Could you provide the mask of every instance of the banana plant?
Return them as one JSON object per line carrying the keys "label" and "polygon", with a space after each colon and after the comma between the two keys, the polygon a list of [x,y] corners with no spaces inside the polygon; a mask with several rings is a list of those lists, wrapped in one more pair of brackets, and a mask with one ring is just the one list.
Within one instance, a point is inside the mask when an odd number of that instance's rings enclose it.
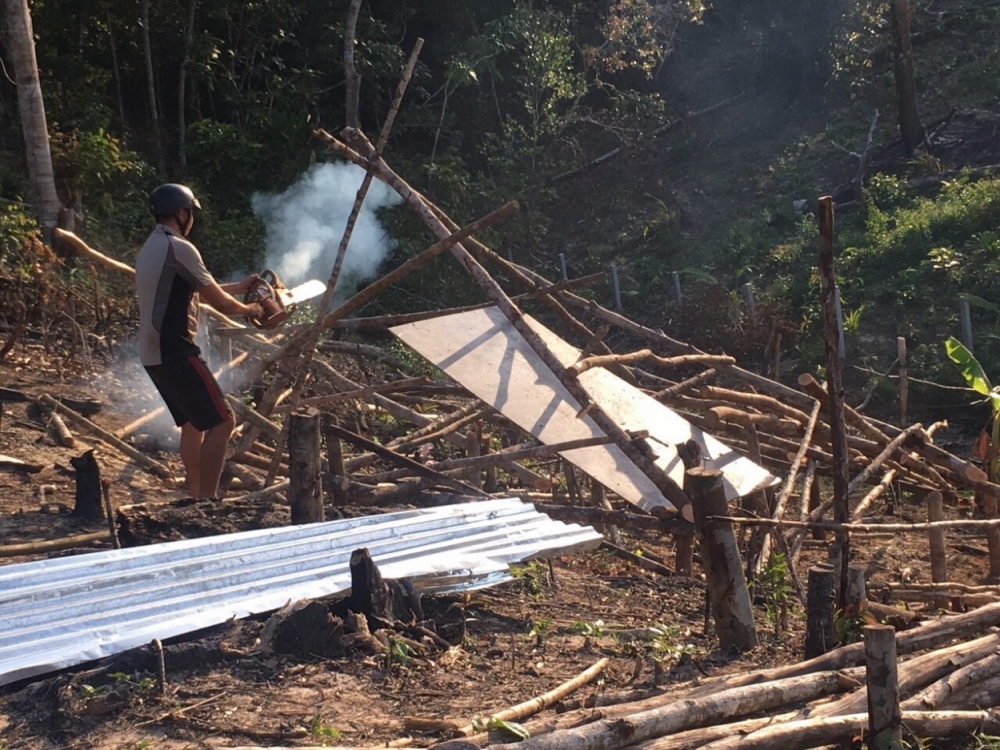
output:
{"label": "banana plant", "polygon": [[979,450],[991,482],[996,482],[1000,474],[1000,389],[992,386],[981,365],[971,352],[959,341],[951,336],[945,343],[945,349],[949,358],[958,365],[967,384],[972,390],[984,396],[991,406],[991,416],[988,425],[988,438]]}

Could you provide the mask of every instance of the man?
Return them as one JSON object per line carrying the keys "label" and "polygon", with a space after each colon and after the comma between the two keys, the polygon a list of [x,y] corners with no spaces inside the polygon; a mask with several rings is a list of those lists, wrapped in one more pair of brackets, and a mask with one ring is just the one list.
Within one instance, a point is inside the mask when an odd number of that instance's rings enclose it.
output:
{"label": "man", "polygon": [[136,284],[140,314],[140,359],[181,431],[180,453],[185,469],[188,493],[193,498],[216,498],[226,450],[235,422],[224,396],[193,340],[197,332],[197,307],[194,295],[224,314],[257,318],[264,317],[260,304],[245,305],[231,295],[245,293],[256,278],[253,274],[238,282],[220,285],[206,269],[199,251],[186,238],[193,227],[195,211],[201,208],[192,191],[184,185],[164,184],[150,194],[150,207],[157,224],[138,255],[136,263]]}

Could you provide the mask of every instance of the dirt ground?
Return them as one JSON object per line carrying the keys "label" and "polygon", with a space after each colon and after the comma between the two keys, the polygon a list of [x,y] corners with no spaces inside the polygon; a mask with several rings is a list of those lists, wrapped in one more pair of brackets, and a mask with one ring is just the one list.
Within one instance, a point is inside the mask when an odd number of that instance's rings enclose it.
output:
{"label": "dirt ground", "polygon": [[[762,600],[756,608],[761,646],[743,657],[721,652],[713,634],[704,632],[704,585],[699,578],[660,577],[600,551],[521,567],[513,581],[462,597],[438,597],[425,603],[426,610],[444,618],[456,602],[464,608],[467,633],[459,648],[417,657],[384,658],[353,654],[337,659],[299,659],[260,652],[256,643],[266,617],[234,622],[166,643],[168,649],[190,644],[206,655],[168,663],[165,695],[159,695],[152,672],[87,671],[90,664],[60,674],[0,688],[0,746],[3,750],[209,748],[255,745],[375,745],[410,737],[414,745],[429,745],[447,735],[413,731],[406,718],[468,722],[552,689],[606,655],[611,661],[602,678],[570,699],[634,688],[666,690],[672,683],[800,660],[804,626],[801,610],[791,607],[786,631],[778,638]],[[0,432],[0,454],[47,466],[39,474],[0,471],[0,546],[103,529],[101,524],[84,525],[70,516],[75,483],[69,460],[93,446],[116,505],[183,498],[182,494],[77,429],[78,446],[58,448],[31,404],[6,402]],[[30,394],[102,399],[105,405],[93,420],[110,431],[130,421],[137,397],[123,365],[60,364],[63,358],[31,345],[18,347],[0,366],[0,385]],[[856,558],[869,566],[871,579],[930,581],[926,540],[911,536],[875,538],[856,544]],[[254,511],[236,510],[227,515],[191,517],[191,534],[285,523],[286,509],[266,503]],[[953,580],[981,584],[986,575],[985,540],[949,534],[950,563]],[[670,539],[638,533],[626,535],[627,547],[672,563]],[[897,504],[895,520],[921,520],[921,506]],[[819,546],[807,548],[799,565],[800,577],[824,552]],[[150,455],[181,473],[177,455],[163,450]],[[633,640],[634,633],[655,626],[661,635],[653,640]],[[0,564],[18,564],[33,557],[2,557]],[[949,508],[947,517],[957,517],[964,510]],[[86,554],[87,548],[52,554]]]}

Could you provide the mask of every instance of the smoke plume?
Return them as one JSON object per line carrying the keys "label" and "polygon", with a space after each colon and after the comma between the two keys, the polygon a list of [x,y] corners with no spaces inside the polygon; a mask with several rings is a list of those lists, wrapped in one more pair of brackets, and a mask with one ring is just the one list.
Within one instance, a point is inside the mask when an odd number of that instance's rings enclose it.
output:
{"label": "smoke plume", "polygon": [[[266,222],[267,267],[275,271],[289,288],[311,278],[327,281],[356,196],[364,176],[364,170],[354,165],[326,163],[310,168],[297,183],[284,192],[276,194],[256,194],[253,198],[254,212]],[[371,185],[355,226],[345,259],[338,291],[341,297],[360,283],[373,278],[395,244],[378,221],[376,210],[400,203],[400,196],[376,179]]]}

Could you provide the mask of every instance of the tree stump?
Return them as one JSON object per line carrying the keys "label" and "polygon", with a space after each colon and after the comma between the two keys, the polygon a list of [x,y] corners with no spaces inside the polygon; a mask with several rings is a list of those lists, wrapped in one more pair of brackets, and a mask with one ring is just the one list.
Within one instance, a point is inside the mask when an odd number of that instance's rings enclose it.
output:
{"label": "tree stump", "polygon": [[696,519],[702,562],[705,571],[716,633],[722,646],[746,650],[756,647],[758,643],[751,602],[732,524],[728,521],[708,520],[710,516],[728,516],[728,505],[721,479],[722,472],[714,469],[692,468],[685,472],[685,487],[689,490]]}
{"label": "tree stump", "polygon": [[101,487],[100,468],[96,460],[93,450],[89,450],[78,456],[69,460],[76,473],[75,505],[72,515],[88,520],[99,521],[105,519]]}
{"label": "tree stump", "polygon": [[291,419],[288,442],[290,483],[289,494],[292,525],[324,521],[320,453],[320,434],[319,413],[314,409],[303,409],[291,415]]}
{"label": "tree stump", "polygon": [[348,604],[349,610],[385,622],[394,622],[394,596],[389,586],[383,579],[367,548],[361,548],[352,553],[350,561],[352,588]]}
{"label": "tree stump", "polygon": [[834,624],[834,591],[835,573],[831,565],[815,565],[809,569],[807,603],[807,626],[804,658],[807,660],[825,653],[833,648],[835,639]]}

